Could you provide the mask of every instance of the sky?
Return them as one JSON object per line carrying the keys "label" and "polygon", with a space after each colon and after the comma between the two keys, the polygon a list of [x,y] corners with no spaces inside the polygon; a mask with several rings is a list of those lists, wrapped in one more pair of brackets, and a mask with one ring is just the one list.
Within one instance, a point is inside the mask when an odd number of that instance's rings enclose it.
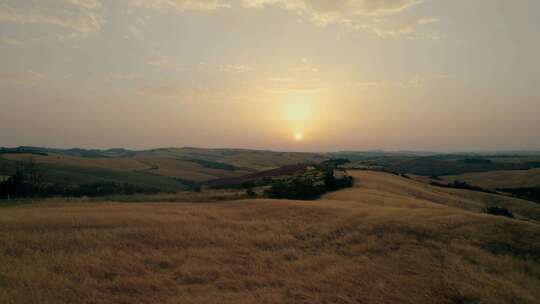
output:
{"label": "sky", "polygon": [[244,148],[297,151],[386,150],[472,151],[485,150],[540,150],[540,1],[534,0],[105,0],[0,0],[0,146],[29,146],[101,148],[125,147],[135,149],[181,146]]}

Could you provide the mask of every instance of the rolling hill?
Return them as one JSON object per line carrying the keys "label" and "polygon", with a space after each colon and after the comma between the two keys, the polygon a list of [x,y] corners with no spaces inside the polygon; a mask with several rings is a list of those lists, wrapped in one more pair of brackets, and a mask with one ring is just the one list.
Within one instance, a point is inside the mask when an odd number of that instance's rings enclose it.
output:
{"label": "rolling hill", "polygon": [[319,162],[325,158],[321,155],[312,153],[297,153],[232,149],[169,148],[140,151],[121,149],[99,150],[71,149],[66,150],[31,147],[21,147],[17,148],[0,148],[0,175],[8,175],[14,172],[18,163],[32,161],[38,164],[46,182],[62,184],[85,184],[104,181],[120,183],[127,183],[143,187],[149,187],[167,192],[184,191],[195,183],[227,178],[235,178],[260,171],[273,169],[287,165],[294,165],[301,163]]}
{"label": "rolling hill", "polygon": [[0,303],[8,303],[294,303],[537,303],[540,298],[540,228],[538,221],[539,205],[525,203],[523,209],[513,209],[528,220],[512,219],[480,213],[482,208],[496,198],[512,209],[524,201],[493,195],[484,196],[467,190],[444,189],[394,175],[378,172],[354,171],[355,187],[329,194],[316,201],[295,201],[262,199],[225,202],[128,204],[118,203],[68,203],[59,201],[1,208],[0,216]]}
{"label": "rolling hill", "polygon": [[540,169],[531,169],[529,170],[518,170],[496,171],[463,174],[457,175],[442,176],[441,179],[450,182],[456,180],[464,181],[470,184],[476,185],[488,189],[514,188],[533,187],[540,187]]}

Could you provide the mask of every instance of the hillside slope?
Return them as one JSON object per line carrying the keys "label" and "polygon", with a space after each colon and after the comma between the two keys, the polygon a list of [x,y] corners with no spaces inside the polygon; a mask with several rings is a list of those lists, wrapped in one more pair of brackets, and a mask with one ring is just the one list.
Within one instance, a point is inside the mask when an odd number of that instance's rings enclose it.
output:
{"label": "hillside slope", "polygon": [[474,199],[467,193],[450,193],[399,177],[376,172],[352,172],[357,179],[355,188],[332,193],[317,201],[251,200],[224,203],[138,204],[90,204],[54,202],[2,208],[0,214],[0,303],[308,303],[537,303],[540,298],[540,226],[535,223],[476,213],[444,205],[444,201],[467,204]]}
{"label": "hillside slope", "polygon": [[195,184],[218,179],[235,178],[252,173],[288,165],[319,162],[324,159],[321,155],[313,153],[301,153],[232,149],[170,148],[165,148],[142,151],[133,151],[121,149],[99,150],[70,149],[66,150],[28,147],[11,148],[0,148],[0,176],[8,176],[14,173],[19,164],[33,162],[37,163],[45,182],[65,185],[70,184],[85,184],[103,181],[109,181],[134,184],[138,186],[147,186],[164,191],[181,191]]}
{"label": "hillside slope", "polygon": [[470,184],[482,187],[488,189],[502,189],[517,188],[536,187],[540,187],[540,169],[532,169],[528,170],[520,170],[498,171],[483,172],[444,176],[441,177],[444,181],[451,182],[455,180],[464,181]]}
{"label": "hillside slope", "polygon": [[434,203],[447,206],[454,207],[476,212],[482,212],[487,206],[500,206],[509,209],[517,216],[531,220],[540,221],[540,205],[532,202],[500,195],[458,189],[442,188],[392,174],[372,171],[349,171],[355,179],[354,187],[326,195],[325,199],[345,201],[357,201],[366,204],[384,206],[430,206]]}

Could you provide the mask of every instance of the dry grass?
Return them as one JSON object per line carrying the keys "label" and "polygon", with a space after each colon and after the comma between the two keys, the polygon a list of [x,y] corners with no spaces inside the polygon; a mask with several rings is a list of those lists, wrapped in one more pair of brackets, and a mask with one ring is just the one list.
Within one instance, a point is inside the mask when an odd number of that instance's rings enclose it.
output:
{"label": "dry grass", "polygon": [[528,201],[506,196],[473,191],[438,187],[427,184],[423,181],[399,177],[395,175],[381,172],[363,171],[351,171],[357,182],[356,187],[329,194],[325,198],[340,200],[344,200],[359,201],[368,204],[383,206],[399,206],[415,204],[423,204],[423,206],[430,206],[434,203],[463,209],[475,212],[483,212],[486,207],[491,206],[501,206],[507,208],[520,218],[540,222],[540,206],[539,204]]}
{"label": "dry grass", "polygon": [[447,176],[441,177],[446,181],[451,182],[455,180],[465,181],[467,183],[490,189],[505,188],[515,188],[536,187],[540,187],[540,169],[531,169],[529,170],[519,170],[495,171],[475,173]]}
{"label": "dry grass", "polygon": [[307,162],[319,162],[322,160],[316,157],[316,154],[308,153],[297,153],[261,151],[251,151],[247,150],[240,153],[222,158],[220,161],[240,167],[246,167],[256,169],[262,171],[289,165],[294,165]]}
{"label": "dry grass", "polygon": [[67,204],[61,202],[2,208],[0,215],[0,303],[537,303],[540,298],[540,226],[533,223],[474,213],[419,199],[415,182],[401,184],[401,178],[367,173],[355,173],[359,178],[357,188],[329,195],[319,201],[309,202],[258,200],[217,203],[137,204]]}
{"label": "dry grass", "polygon": [[[188,191],[173,193],[152,194],[118,195],[90,198],[83,200],[79,198],[72,198],[77,202],[112,202],[135,203],[165,203],[174,202],[203,203],[218,202],[238,200],[251,198],[244,189],[210,189],[206,188],[199,192]],[[259,197],[263,197],[262,190],[257,190],[257,194]],[[58,201],[57,198],[46,199],[53,202]],[[25,201],[21,201],[20,203],[25,203]]]}

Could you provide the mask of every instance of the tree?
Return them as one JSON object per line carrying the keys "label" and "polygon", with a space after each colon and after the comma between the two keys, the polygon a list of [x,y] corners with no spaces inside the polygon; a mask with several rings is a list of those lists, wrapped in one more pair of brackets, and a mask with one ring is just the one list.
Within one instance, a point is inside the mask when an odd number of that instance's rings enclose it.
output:
{"label": "tree", "polygon": [[256,193],[253,188],[247,188],[246,190],[246,194],[250,197],[255,197],[256,195]]}
{"label": "tree", "polygon": [[43,176],[40,169],[38,164],[35,161],[33,157],[30,157],[27,161],[27,162],[22,163],[23,171],[23,173],[27,175],[27,179],[29,183],[39,188],[43,181]]}
{"label": "tree", "polygon": [[37,163],[31,157],[26,161],[17,163],[15,170],[6,180],[0,183],[0,196],[8,198],[27,197],[40,195],[43,181],[43,176]]}

